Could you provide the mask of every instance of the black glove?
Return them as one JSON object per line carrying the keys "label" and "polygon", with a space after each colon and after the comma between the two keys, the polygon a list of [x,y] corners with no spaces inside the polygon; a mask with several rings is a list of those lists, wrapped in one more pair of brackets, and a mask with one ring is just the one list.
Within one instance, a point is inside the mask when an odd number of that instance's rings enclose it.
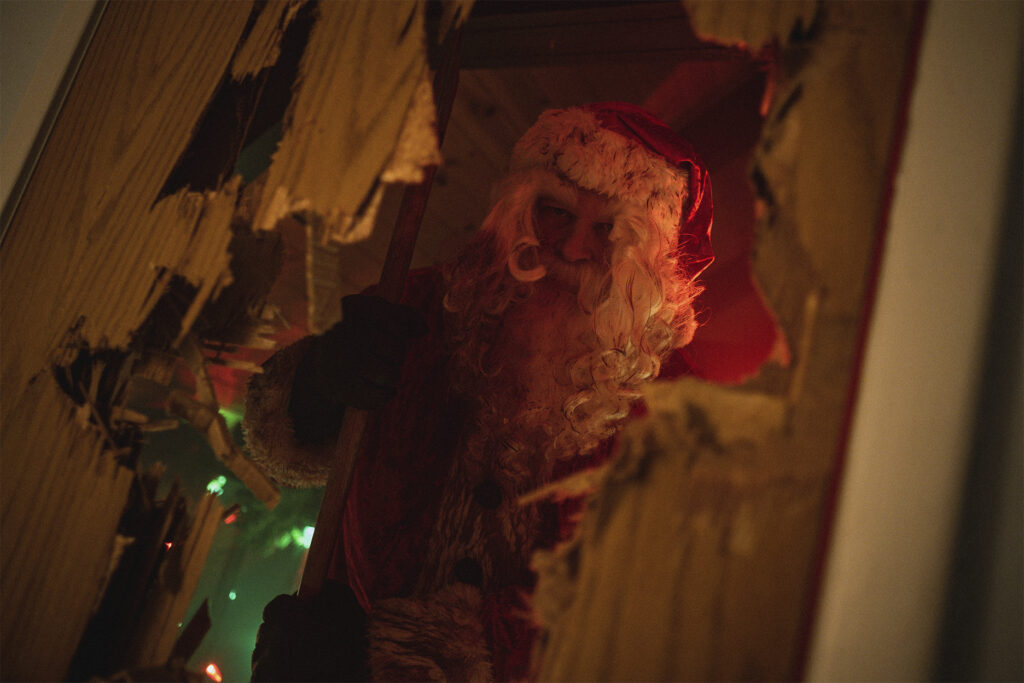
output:
{"label": "black glove", "polygon": [[391,303],[376,295],[347,295],[342,301],[343,320],[315,339],[298,367],[288,408],[294,424],[296,436],[302,443],[323,443],[337,434],[345,406],[374,411],[395,395],[410,341],[428,332],[427,325],[420,313],[411,307]]}
{"label": "black glove", "polygon": [[280,681],[367,681],[370,677],[367,649],[367,618],[349,586],[336,582],[327,582],[319,596],[311,600],[303,600],[293,595],[279,595],[265,606],[252,657],[252,681],[256,683]]}
{"label": "black glove", "polygon": [[378,409],[395,394],[410,341],[427,333],[427,325],[420,313],[409,306],[391,303],[376,295],[349,295],[342,299],[343,320],[327,331],[318,341],[320,367],[328,381],[332,400],[365,410]]}

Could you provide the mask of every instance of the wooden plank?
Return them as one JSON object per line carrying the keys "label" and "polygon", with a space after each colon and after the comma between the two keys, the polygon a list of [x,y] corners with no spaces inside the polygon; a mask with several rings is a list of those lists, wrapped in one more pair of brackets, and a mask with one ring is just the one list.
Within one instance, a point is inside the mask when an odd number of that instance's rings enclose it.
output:
{"label": "wooden plank", "polygon": [[[48,504],[50,493],[61,494],[66,487],[75,485],[75,479],[64,476],[68,454],[85,447],[87,453],[101,437],[95,433],[82,434],[81,428],[74,422],[70,400],[59,391],[55,383],[43,381],[38,382],[12,423],[12,429],[4,430],[3,459],[0,468],[4,497],[8,502],[3,520],[4,568],[2,579],[7,586],[18,577],[23,580],[31,576],[31,561],[33,549],[46,544],[45,535],[39,529],[48,529],[47,519],[59,513],[60,507]],[[6,462],[17,459],[18,449],[27,447],[29,452],[20,454],[22,459],[31,461],[33,466],[23,471],[23,476],[16,480],[8,479]],[[50,411],[38,410],[41,405],[49,405]],[[27,429],[17,429],[15,425],[25,424]],[[12,594],[19,595],[24,591],[14,590]]]}
{"label": "wooden plank", "polygon": [[[92,547],[82,544],[94,536],[98,524],[104,521],[98,514],[104,507],[95,497],[109,474],[97,476],[96,466],[101,459],[113,459],[101,442],[94,444],[92,453],[76,452],[68,459],[63,474],[72,481],[61,494],[62,505],[48,505],[57,511],[45,532],[38,534],[44,543],[32,564],[33,579],[26,592],[28,599],[22,606],[22,614],[32,614],[24,629],[22,642],[13,646],[24,652],[33,654],[34,660],[22,660],[36,676],[49,671],[58,678],[63,676],[68,663],[54,659],[52,652],[73,653],[95,602],[94,566],[109,553],[109,544]],[[101,530],[108,534],[117,528],[113,526]],[[52,615],[61,615],[62,619],[56,621]],[[58,585],[63,590],[53,590]]]}
{"label": "wooden plank", "polygon": [[[50,641],[63,643],[62,650],[72,651],[76,650],[89,621],[99,604],[106,586],[116,545],[118,527],[135,474],[132,470],[117,465],[107,452],[102,452],[90,468],[93,483],[92,495],[88,503],[91,508],[90,513],[76,520],[77,531],[71,536],[73,543],[65,554],[58,585],[77,585],[76,594],[81,596],[81,608],[57,624]],[[51,621],[49,628],[55,628]]]}
{"label": "wooden plank", "polygon": [[61,679],[102,586],[118,522],[133,474],[114,463],[105,435],[83,420],[49,373],[50,363],[66,363],[75,355],[65,344],[125,348],[159,297],[170,273],[177,272],[196,284],[202,298],[214,295],[225,278],[230,217],[238,188],[235,183],[208,194],[183,191],[160,199],[161,190],[230,62],[249,15],[251,3],[157,2],[109,4],[0,249],[0,290],[5,324],[0,329],[0,371],[4,393],[0,408],[0,484],[3,488],[2,541],[2,667],[12,679]]}
{"label": "wooden plank", "polygon": [[[6,507],[2,528],[4,568],[0,576],[3,627],[2,670],[13,680],[61,680],[96,600],[109,561],[113,540],[133,475],[115,464],[102,435],[93,427],[82,430],[73,420],[73,407],[49,376],[42,378],[11,425],[23,424],[25,432],[50,436],[50,440],[38,442],[28,458],[39,465],[14,481],[8,478],[6,466],[0,479]],[[43,406],[66,406],[64,410],[39,410]],[[12,434],[14,440],[21,441],[21,434]],[[52,452],[60,457],[44,457]]]}
{"label": "wooden plank", "polygon": [[378,176],[391,158],[416,86],[426,69],[423,38],[423,7],[413,0],[387,2],[327,2],[319,6],[320,15],[303,56],[297,90],[286,118],[286,129],[267,176],[266,187],[254,225],[269,230],[290,211],[309,211],[333,228],[339,241],[364,238],[365,234],[352,234],[351,229]]}
{"label": "wooden plank", "polygon": [[[383,3],[324,3],[304,54],[296,90],[286,120],[286,129],[269,171],[254,225],[267,230],[288,212],[301,210],[308,217],[307,254],[308,329],[319,332],[340,318],[340,298],[375,281],[379,270],[371,265],[382,258],[391,225],[381,232],[372,230],[377,209],[371,198],[381,190],[376,180],[394,158],[402,132],[406,128],[416,89],[426,72],[423,6],[413,0]],[[377,245],[369,248],[377,257],[363,262],[364,248],[348,249],[338,245],[370,239]]]}
{"label": "wooden plank", "polygon": [[464,68],[501,68],[533,66],[577,65],[596,62],[614,63],[654,57],[683,60],[739,58],[742,53],[736,49],[704,44],[697,40],[690,28],[687,14],[680,3],[655,2],[651,3],[610,3],[593,8],[522,12],[497,12],[491,16],[474,16],[466,24],[464,51]]}
{"label": "wooden plank", "polygon": [[[200,197],[151,213],[165,179],[188,142],[194,124],[221,79],[249,13],[249,3],[156,2],[110,3],[19,207],[0,253],[0,294],[4,302],[4,325],[0,333],[0,370],[5,388],[4,412],[13,405],[29,378],[46,366],[47,358],[68,330],[80,322],[79,333],[92,345],[124,346],[146,312],[142,305],[157,276],[154,265],[176,263],[205,201]],[[184,235],[173,228],[185,224]]]}
{"label": "wooden plank", "polygon": [[[561,550],[560,565],[543,556],[538,605],[554,624],[539,678],[543,680],[771,680],[786,678],[801,617],[799,596],[810,566],[801,560],[814,548],[817,516],[822,494],[820,475],[795,468],[782,457],[787,409],[786,398],[733,391],[692,381],[662,389],[662,396],[651,399],[656,411],[650,419],[632,426],[622,437],[623,453],[584,521],[577,550]],[[691,419],[679,419],[679,406],[690,411]],[[573,596],[559,607],[554,602],[567,595]],[[561,582],[572,576],[572,591]],[[574,566],[567,574],[552,568]]]}
{"label": "wooden plank", "polygon": [[[0,452],[7,454],[0,459],[0,488],[3,492],[2,501],[3,508],[2,525],[12,531],[4,536],[3,542],[17,548],[20,534],[28,533],[27,519],[23,515],[29,501],[36,497],[43,482],[50,480],[59,465],[59,458],[47,458],[40,454],[61,452],[67,448],[69,431],[55,428],[66,420],[71,419],[71,415],[58,407],[56,411],[28,410],[28,404],[42,405],[38,398],[58,397],[47,377],[42,377],[29,394],[29,400],[23,404],[23,410],[15,413],[9,426],[0,432]],[[32,455],[17,455],[14,449],[22,447],[30,443],[33,449]],[[15,554],[5,554],[3,560],[5,569],[8,561],[14,558]],[[46,388],[52,390],[44,394],[40,390]]]}
{"label": "wooden plank", "polygon": [[178,263],[174,268],[176,272],[198,286],[198,292],[189,308],[182,317],[181,328],[174,343],[175,348],[180,347],[205,303],[216,297],[224,286],[231,283],[230,261],[231,257],[228,248],[233,234],[229,228],[241,187],[241,177],[236,176],[217,192],[207,193],[202,213]]}
{"label": "wooden plank", "polygon": [[281,42],[285,30],[306,0],[276,0],[262,4],[257,8],[258,14],[244,42],[240,44],[232,60],[231,67],[231,75],[234,81],[241,81],[248,76],[253,76],[276,63],[280,54]]}
{"label": "wooden plank", "polygon": [[[4,569],[0,577],[0,596],[5,607],[0,613],[3,625],[4,643],[3,653],[5,664],[9,663],[6,659],[13,650],[9,647],[9,638],[18,636],[17,624],[22,615],[21,603],[31,595],[26,587],[36,574],[35,566],[39,553],[46,550],[41,540],[49,529],[44,518],[50,510],[36,490],[30,490],[30,494],[22,497],[10,509],[1,530],[4,542]],[[59,459],[40,459],[47,467],[38,471],[31,482],[33,489],[41,489],[46,480],[55,479],[61,465]],[[66,450],[69,445],[65,442],[60,445]],[[8,484],[5,480],[3,484],[5,492]],[[53,430],[63,436],[58,428]],[[44,481],[41,475],[49,478]]]}
{"label": "wooden plank", "polygon": [[[223,510],[215,495],[207,494],[195,506],[187,536],[176,540],[181,546],[180,553],[181,585],[176,589],[165,584],[154,586],[147,604],[128,659],[131,668],[164,666],[167,662],[178,634],[177,624],[182,621],[195,589],[215,534],[220,526],[220,520]],[[162,577],[166,572],[166,565],[160,572]]]}
{"label": "wooden plank", "polygon": [[[43,653],[31,645],[39,642],[41,634],[49,630],[46,625],[47,619],[39,607],[55,594],[63,591],[46,591],[51,585],[56,566],[62,559],[61,554],[54,552],[54,548],[62,547],[64,533],[69,526],[67,510],[63,504],[80,506],[81,498],[76,487],[81,478],[76,466],[78,458],[91,458],[93,449],[100,447],[94,434],[87,434],[78,442],[80,450],[70,443],[62,453],[70,451],[74,459],[61,458],[58,469],[51,481],[43,482],[52,486],[52,491],[42,490],[28,502],[26,526],[29,533],[17,545],[19,564],[13,573],[18,577],[17,582],[5,597],[5,612],[8,608],[20,619],[20,626],[5,636],[5,646],[24,654],[19,664],[28,663],[31,668],[22,670],[33,671],[44,661]],[[73,606],[77,596],[64,596],[71,603],[69,611],[73,615],[76,611]],[[60,505],[49,504],[50,495],[56,496],[51,500],[62,500]],[[77,514],[83,513],[79,506]]]}

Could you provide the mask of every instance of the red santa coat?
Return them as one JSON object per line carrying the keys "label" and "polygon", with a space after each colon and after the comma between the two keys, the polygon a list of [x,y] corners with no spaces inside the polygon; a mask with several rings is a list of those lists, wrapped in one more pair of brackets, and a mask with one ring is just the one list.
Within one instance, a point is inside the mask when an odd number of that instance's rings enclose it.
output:
{"label": "red santa coat", "polygon": [[[611,450],[608,442],[586,456],[560,462],[547,479],[510,471],[498,453],[467,454],[466,436],[474,430],[472,400],[450,389],[451,354],[445,344],[442,277],[437,270],[416,271],[408,281],[404,302],[421,312],[429,325],[429,334],[412,342],[397,395],[370,421],[355,469],[330,577],[348,582],[370,617],[370,658],[375,677],[383,679],[429,679],[440,673],[450,679],[515,679],[527,676],[534,632],[525,600],[535,583],[528,561],[534,549],[548,548],[569,536],[580,507],[579,499],[518,505],[517,497],[541,485],[604,461]],[[276,354],[250,383],[245,422],[253,457],[284,485],[317,486],[325,480],[332,446],[308,448],[295,443],[287,408],[292,376],[309,341],[304,340]]]}

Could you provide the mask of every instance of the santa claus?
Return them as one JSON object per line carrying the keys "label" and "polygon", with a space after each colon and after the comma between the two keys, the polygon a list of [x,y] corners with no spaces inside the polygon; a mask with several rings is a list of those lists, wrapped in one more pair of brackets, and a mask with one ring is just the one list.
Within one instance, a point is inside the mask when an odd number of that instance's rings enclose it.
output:
{"label": "santa claus", "polygon": [[535,632],[528,614],[532,552],[566,539],[580,507],[577,499],[521,503],[523,495],[608,459],[613,436],[634,409],[642,384],[686,369],[685,347],[694,334],[698,275],[710,263],[711,191],[706,169],[688,143],[643,109],[622,103],[604,103],[545,112],[514,147],[509,171],[478,234],[449,267],[411,273],[400,307],[367,294],[345,299],[343,321],[323,335],[308,338],[276,354],[250,383],[245,424],[253,458],[284,485],[316,486],[326,479],[335,437],[346,407],[379,408],[365,435],[355,468],[332,570],[333,585],[315,602],[284,595],[269,604],[254,657],[254,680],[372,679],[387,680],[507,680],[527,677]]}

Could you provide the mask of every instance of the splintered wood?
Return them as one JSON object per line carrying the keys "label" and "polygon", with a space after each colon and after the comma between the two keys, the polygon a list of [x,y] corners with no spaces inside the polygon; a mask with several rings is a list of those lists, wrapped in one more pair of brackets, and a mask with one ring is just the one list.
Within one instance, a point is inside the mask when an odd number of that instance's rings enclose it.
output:
{"label": "splintered wood", "polygon": [[267,4],[257,16],[253,26],[245,40],[239,47],[231,63],[231,76],[236,82],[274,65],[280,55],[280,49],[284,31],[306,0],[279,0]]}
{"label": "splintered wood", "polygon": [[[220,80],[250,11],[246,3],[130,3],[109,6],[11,224],[0,258],[0,284],[5,304],[2,330],[4,401],[5,412],[16,400],[28,379],[46,367],[50,352],[80,319],[79,332],[91,347],[125,347],[155,301],[150,295],[158,280],[161,266],[177,267],[195,236],[193,232],[208,204],[207,197],[186,192],[157,202],[162,186],[188,141],[193,127]],[[181,57],[168,60],[168,45]],[[212,201],[233,203],[233,196]],[[227,224],[216,228],[228,233]]]}
{"label": "splintered wood", "polygon": [[690,379],[674,385],[656,385],[647,396],[653,415],[623,434],[621,458],[593,499],[574,544],[535,559],[540,574],[535,607],[546,631],[538,664],[540,680],[791,680],[800,678],[824,527],[852,384],[856,378],[855,357],[887,184],[914,21],[914,5],[903,3],[689,3],[698,31],[758,48],[759,42],[779,37],[782,63],[787,64],[785,37],[797,34],[801,68],[785,75],[767,118],[754,160],[763,203],[754,262],[758,279],[796,353],[789,368],[766,368],[760,376],[732,388],[714,387]]}
{"label": "splintered wood", "polygon": [[198,503],[186,537],[180,541],[180,547],[173,547],[169,550],[174,553],[163,565],[156,585],[150,594],[141,621],[140,630],[133,634],[133,645],[128,664],[133,668],[161,666],[168,662],[178,634],[178,624],[182,622],[187,608],[197,584],[216,531],[220,523],[223,509],[214,495],[208,494]]}
{"label": "splintered wood", "polygon": [[[232,223],[246,190],[237,176],[210,184],[167,184],[184,156],[196,153],[190,145],[220,91],[261,76],[280,59],[283,35],[298,14],[312,7],[313,31],[303,54],[300,78],[292,84],[290,114],[268,178],[271,191],[252,198],[268,228],[288,210],[300,209],[333,222],[355,216],[393,154],[426,67],[422,2],[379,3],[230,2],[114,3],[107,5],[7,233],[0,256],[0,290],[4,320],[0,327],[2,531],[2,658],[5,679],[62,679],[90,614],[102,593],[133,471],[122,465],[132,448],[114,448],[109,421],[140,421],[112,396],[78,405],[60,390],[55,379],[80,350],[147,357],[177,354],[209,303],[232,282]],[[260,472],[248,468],[217,412],[216,402],[178,395],[182,409],[203,426],[214,448],[271,507],[278,493]],[[187,595],[183,592],[165,606],[147,655],[161,657]],[[149,348],[144,334],[158,309],[171,320],[158,348]],[[195,541],[188,571],[198,576],[208,536]],[[200,509],[204,535],[215,526],[211,507]],[[275,219],[266,218],[276,193],[288,201],[275,203]],[[232,138],[244,139],[245,130],[231,130]]]}
{"label": "splintered wood", "polygon": [[[790,651],[792,634],[800,627],[801,613],[789,592],[777,585],[791,573],[790,558],[773,550],[813,542],[820,490],[819,477],[784,464],[778,442],[786,431],[787,399],[750,392],[738,392],[688,379],[677,386],[659,386],[660,396],[651,396],[652,416],[631,426],[621,437],[621,452],[590,505],[574,544],[534,558],[540,577],[534,606],[548,633],[538,680],[772,680],[790,663],[777,657]],[[807,565],[798,579],[806,580]]]}
{"label": "splintered wood", "polygon": [[184,344],[184,354],[197,383],[197,397],[193,398],[181,390],[172,390],[167,400],[169,412],[187,420],[206,437],[216,457],[227,466],[238,479],[269,509],[274,509],[280,500],[280,493],[269,477],[248,460],[239,446],[234,442],[223,416],[219,412],[219,408],[203,355],[195,339],[189,337]]}
{"label": "splintered wood", "polygon": [[0,371],[4,388],[1,419],[0,482],[3,493],[2,653],[4,678],[24,680],[61,680],[70,658],[102,591],[133,472],[119,464],[97,415],[85,416],[57,387],[48,365],[66,355],[61,345],[73,328],[75,342],[90,348],[125,348],[160,296],[163,275],[178,272],[191,280],[207,298],[227,279],[228,222],[238,185],[205,195],[183,192],[160,199],[161,187],[188,142],[194,124],[220,81],[249,15],[249,4],[241,3],[121,3],[108,6],[11,224],[0,255],[0,290],[5,324],[0,329]]}
{"label": "splintered wood", "polygon": [[319,6],[320,17],[312,33],[301,64],[300,85],[288,113],[289,125],[269,171],[263,200],[255,225],[269,230],[290,211],[309,211],[317,214],[330,226],[333,239],[351,241],[367,237],[368,229],[360,235],[349,234],[366,201],[370,201],[376,180],[391,159],[417,85],[426,67],[423,34],[423,5],[412,0],[389,2],[327,2]]}

